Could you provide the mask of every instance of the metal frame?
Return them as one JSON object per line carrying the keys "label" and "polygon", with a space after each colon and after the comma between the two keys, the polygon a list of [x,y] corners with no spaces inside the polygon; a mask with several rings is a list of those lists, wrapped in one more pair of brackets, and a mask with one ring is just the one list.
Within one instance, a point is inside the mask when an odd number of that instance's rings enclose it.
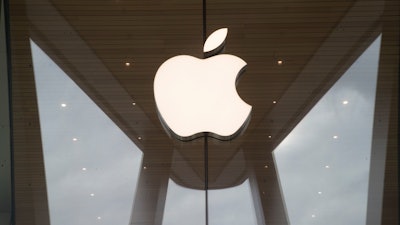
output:
{"label": "metal frame", "polygon": [[11,139],[12,135],[11,122],[11,103],[10,98],[11,96],[10,81],[9,50],[7,30],[8,25],[7,16],[7,2],[2,0],[0,8],[1,13],[0,22],[0,96],[0,172],[0,224],[14,224],[13,201],[13,196],[12,149],[12,143]]}

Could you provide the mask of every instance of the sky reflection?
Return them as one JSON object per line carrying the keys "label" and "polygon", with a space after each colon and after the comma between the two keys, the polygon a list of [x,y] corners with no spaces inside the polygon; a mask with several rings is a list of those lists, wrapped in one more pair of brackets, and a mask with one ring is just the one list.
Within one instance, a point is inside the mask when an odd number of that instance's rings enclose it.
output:
{"label": "sky reflection", "polygon": [[319,224],[329,225],[346,224],[359,225],[366,224],[366,217],[368,190],[368,185],[374,110],[378,66],[381,37],[379,36],[303,119],[273,152],[284,197],[290,223],[294,225]]}
{"label": "sky reflection", "polygon": [[[212,225],[257,225],[253,201],[248,180],[247,180],[239,185],[234,187],[208,191],[209,219],[209,224]],[[163,225],[178,225],[182,224],[189,225],[205,225],[205,191],[186,188],[178,185],[170,179],[168,186],[167,198],[164,212]]]}
{"label": "sky reflection", "polygon": [[51,225],[62,225],[113,224],[129,224],[133,201],[142,160],[142,153],[135,145],[75,83],[31,40],[32,54],[38,102],[48,196]]}

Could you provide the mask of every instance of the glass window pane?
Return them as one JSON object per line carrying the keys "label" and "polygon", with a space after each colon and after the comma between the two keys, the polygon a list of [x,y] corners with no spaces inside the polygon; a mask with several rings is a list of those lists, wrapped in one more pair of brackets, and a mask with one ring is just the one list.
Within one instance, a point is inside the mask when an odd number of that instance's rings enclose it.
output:
{"label": "glass window pane", "polygon": [[41,133],[45,165],[51,224],[55,225],[66,225],[70,224],[79,225],[93,224],[100,221],[104,224],[129,224],[135,192],[142,159],[142,153],[128,137],[113,122],[32,40],[31,42],[32,53],[40,119]]}
{"label": "glass window pane", "polygon": [[366,219],[371,148],[376,87],[381,37],[379,36],[303,119],[281,143],[273,152],[289,218],[291,224],[366,224]]}
{"label": "glass window pane", "polygon": [[257,223],[253,200],[252,198],[249,181],[247,180],[239,185],[234,187],[214,190],[209,190],[209,224],[212,225],[256,225]]}
{"label": "glass window pane", "polygon": [[181,224],[190,225],[205,225],[205,191],[201,190],[197,190],[183,187],[177,184],[171,179],[170,179],[168,184],[168,188],[162,225],[177,225]]}

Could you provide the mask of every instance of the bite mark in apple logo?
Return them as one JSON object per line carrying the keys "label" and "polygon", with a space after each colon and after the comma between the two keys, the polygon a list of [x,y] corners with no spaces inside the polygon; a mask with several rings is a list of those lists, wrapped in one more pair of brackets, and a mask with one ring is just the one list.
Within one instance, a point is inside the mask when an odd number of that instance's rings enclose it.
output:
{"label": "bite mark in apple logo", "polygon": [[247,65],[245,61],[236,56],[227,54],[219,54],[223,48],[227,34],[228,28],[223,28],[216,31],[209,36],[205,42],[203,50],[207,58],[201,59],[187,55],[181,55],[173,57],[164,62],[159,68],[154,79],[154,95],[157,108],[160,119],[164,127],[172,135],[181,140],[186,141],[194,139],[207,133],[212,137],[222,140],[230,140],[242,132],[249,122],[252,107],[241,99],[236,89],[236,81]]}

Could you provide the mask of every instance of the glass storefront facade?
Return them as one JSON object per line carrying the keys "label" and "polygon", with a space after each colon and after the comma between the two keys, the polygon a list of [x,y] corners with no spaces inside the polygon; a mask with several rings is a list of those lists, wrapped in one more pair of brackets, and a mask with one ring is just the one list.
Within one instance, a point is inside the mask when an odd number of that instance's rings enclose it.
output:
{"label": "glass storefront facade", "polygon": [[[172,225],[229,224],[279,225],[286,224],[398,224],[398,99],[400,10],[398,1],[365,0],[339,1],[264,1],[258,0],[156,1],[16,0],[5,2],[2,15],[1,64],[2,106],[1,123],[1,220],[9,224],[36,224],[40,225],[89,224]],[[207,35],[222,27],[229,28],[223,53],[240,57],[248,64],[234,86],[242,100],[252,106],[251,118],[243,131],[230,141],[214,139],[211,130],[193,141],[178,140],[163,123],[155,103],[153,89],[154,76],[162,63],[173,56],[188,55],[204,60],[203,43]],[[214,96],[222,103],[230,100]],[[188,100],[182,96],[183,108]]]}

